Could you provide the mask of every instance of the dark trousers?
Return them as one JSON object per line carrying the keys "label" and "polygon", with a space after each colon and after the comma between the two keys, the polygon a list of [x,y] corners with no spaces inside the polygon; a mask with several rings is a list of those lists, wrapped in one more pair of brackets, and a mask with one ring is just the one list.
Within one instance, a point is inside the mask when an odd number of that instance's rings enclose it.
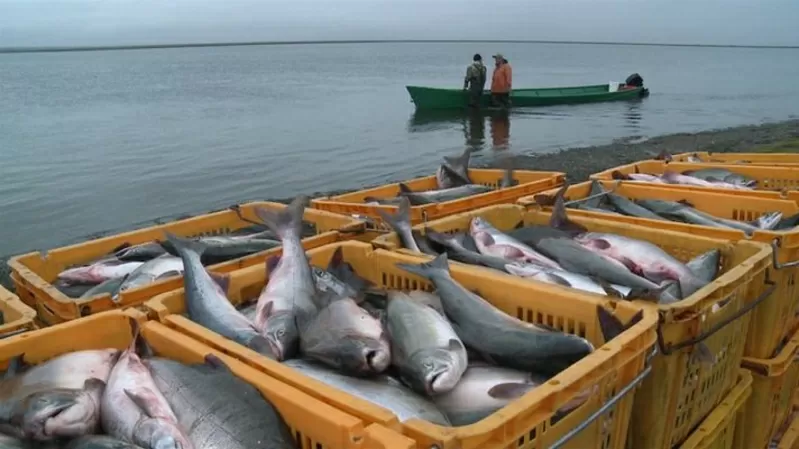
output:
{"label": "dark trousers", "polygon": [[493,106],[497,106],[506,108],[510,106],[509,91],[504,93],[492,93],[491,97]]}
{"label": "dark trousers", "polygon": [[469,107],[473,107],[477,108],[480,107],[480,103],[483,91],[483,89],[478,87],[479,88],[470,88],[468,92],[469,98]]}

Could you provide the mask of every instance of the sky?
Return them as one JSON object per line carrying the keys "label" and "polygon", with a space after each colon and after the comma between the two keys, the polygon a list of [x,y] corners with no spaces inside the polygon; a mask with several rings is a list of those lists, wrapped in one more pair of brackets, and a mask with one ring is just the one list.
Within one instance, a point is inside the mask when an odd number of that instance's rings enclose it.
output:
{"label": "sky", "polygon": [[462,39],[559,40],[738,45],[799,45],[799,0],[399,0],[0,0],[0,47],[85,46],[260,41],[395,39]]}

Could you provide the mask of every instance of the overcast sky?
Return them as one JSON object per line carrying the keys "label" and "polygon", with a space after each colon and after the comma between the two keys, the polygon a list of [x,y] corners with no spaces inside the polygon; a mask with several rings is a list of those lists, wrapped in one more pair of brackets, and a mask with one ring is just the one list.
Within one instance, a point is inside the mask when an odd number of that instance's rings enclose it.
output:
{"label": "overcast sky", "polygon": [[769,45],[799,45],[799,0],[407,0],[0,0],[0,47],[19,46],[57,46],[281,40],[371,39],[525,39]]}

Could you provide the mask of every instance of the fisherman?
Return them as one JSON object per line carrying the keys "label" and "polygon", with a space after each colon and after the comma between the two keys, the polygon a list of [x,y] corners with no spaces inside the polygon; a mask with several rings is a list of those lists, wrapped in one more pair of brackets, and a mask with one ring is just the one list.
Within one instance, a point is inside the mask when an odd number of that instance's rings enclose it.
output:
{"label": "fisherman", "polygon": [[510,106],[510,92],[512,88],[512,70],[510,65],[503,55],[498,53],[493,56],[495,63],[495,68],[492,77],[491,94],[492,104],[495,106],[501,106],[506,108]]}
{"label": "fisherman", "polygon": [[482,61],[482,58],[480,54],[475,54],[473,57],[473,63],[467,67],[466,75],[464,81],[464,85],[463,89],[469,91],[469,107],[479,108],[480,101],[487,77],[487,70]]}

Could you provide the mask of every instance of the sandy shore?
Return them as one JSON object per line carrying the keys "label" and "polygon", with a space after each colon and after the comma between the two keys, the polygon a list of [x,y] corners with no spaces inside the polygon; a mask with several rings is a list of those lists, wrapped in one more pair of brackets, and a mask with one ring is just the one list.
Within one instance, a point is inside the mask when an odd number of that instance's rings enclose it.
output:
{"label": "sandy shore", "polygon": [[[706,131],[698,133],[684,133],[660,136],[641,141],[618,141],[605,145],[569,149],[550,154],[531,156],[515,156],[514,165],[517,169],[548,170],[566,172],[571,183],[585,181],[590,174],[616,166],[654,157],[664,149],[673,154],[694,151],[733,152],[753,151],[753,147],[775,144],[789,140],[799,139],[799,119],[783,122],[752,126],[745,126]],[[9,287],[8,268],[5,262],[7,256],[0,258],[0,284]],[[85,239],[96,238],[125,231],[130,229],[115,229],[89,236]],[[308,193],[313,197],[343,193],[346,191]],[[157,223],[163,223],[172,219],[188,218],[176,213],[174,217],[162,217]],[[289,202],[290,199],[270,199],[270,201]],[[63,242],[64,246],[77,242]],[[799,144],[793,150],[799,152]],[[365,188],[354,186],[352,190]],[[155,222],[141,226],[151,226]]]}

